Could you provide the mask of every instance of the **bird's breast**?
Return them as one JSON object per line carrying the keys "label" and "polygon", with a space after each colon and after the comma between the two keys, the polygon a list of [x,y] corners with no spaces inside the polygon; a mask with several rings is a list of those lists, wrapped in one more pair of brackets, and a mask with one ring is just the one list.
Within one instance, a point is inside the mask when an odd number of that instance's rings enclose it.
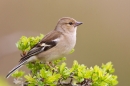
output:
{"label": "bird's breast", "polygon": [[[73,49],[76,43],[76,35],[72,35],[74,34],[65,36],[66,38],[67,39],[62,41],[64,42],[60,45],[63,46],[64,50],[64,53],[67,54]],[[63,44],[65,45],[62,45]]]}

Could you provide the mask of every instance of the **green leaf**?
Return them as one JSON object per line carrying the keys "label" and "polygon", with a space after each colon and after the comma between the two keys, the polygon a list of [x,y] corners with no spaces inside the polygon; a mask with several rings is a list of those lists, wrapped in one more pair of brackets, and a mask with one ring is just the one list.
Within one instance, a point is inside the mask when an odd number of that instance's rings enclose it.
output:
{"label": "green leaf", "polygon": [[75,60],[74,60],[72,68],[70,69],[71,71],[72,72],[77,70],[79,65],[77,61]]}
{"label": "green leaf", "polygon": [[60,77],[60,74],[55,74],[51,76],[50,76],[44,80],[46,81],[44,82],[51,84],[49,83],[54,83],[56,80],[57,82]]}
{"label": "green leaf", "polygon": [[50,75],[50,72],[48,72],[44,69],[42,68],[40,71],[40,76],[43,78],[47,78],[48,76],[49,73]]}
{"label": "green leaf", "polygon": [[72,49],[70,52],[71,55],[75,50],[76,49]]}
{"label": "green leaf", "polygon": [[30,83],[36,83],[37,82],[35,78],[34,78],[29,74],[30,75],[25,75],[24,78]]}
{"label": "green leaf", "polygon": [[62,74],[65,68],[66,64],[67,63],[62,63],[60,67],[60,73]]}
{"label": "green leaf", "polygon": [[12,75],[14,78],[18,78],[23,76],[24,74],[24,72],[22,71],[17,71],[19,70],[15,71]]}
{"label": "green leaf", "polygon": [[108,64],[102,64],[102,68],[107,72],[112,74],[115,70],[113,67],[112,63],[110,62],[106,63]]}
{"label": "green leaf", "polygon": [[16,46],[19,50],[27,52],[28,51],[41,40],[44,36],[45,35],[40,34],[40,36],[34,37],[29,37],[27,38],[26,36],[22,36],[20,39],[16,44]]}
{"label": "green leaf", "polygon": [[38,86],[44,86],[45,84],[41,81],[39,81],[38,84]]}

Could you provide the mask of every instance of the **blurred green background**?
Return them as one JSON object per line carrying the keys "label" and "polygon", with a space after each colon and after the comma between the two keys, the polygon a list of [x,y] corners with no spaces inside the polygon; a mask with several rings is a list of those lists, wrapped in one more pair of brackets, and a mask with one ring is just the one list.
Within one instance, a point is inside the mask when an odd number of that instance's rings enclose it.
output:
{"label": "blurred green background", "polygon": [[[116,71],[115,74],[119,76],[118,77],[119,82],[118,86],[126,86],[130,85],[129,83],[130,69],[130,34],[130,0],[0,0],[0,55],[0,76],[3,77],[17,64],[20,58],[20,51],[16,48],[15,44],[19,39],[22,35],[29,36],[36,36],[40,34],[40,33],[45,34],[54,28],[59,18],[64,17],[70,17],[74,18],[79,21],[83,22],[84,24],[78,27],[77,38],[77,43],[75,48],[75,52],[67,57],[67,63],[69,67],[72,65],[73,60],[78,60],[79,63],[87,65],[89,67],[96,65],[101,65],[102,63],[106,63],[110,61],[114,64],[114,67]],[[7,80],[11,85],[13,82],[12,77]],[[22,69],[26,69],[24,66]]]}

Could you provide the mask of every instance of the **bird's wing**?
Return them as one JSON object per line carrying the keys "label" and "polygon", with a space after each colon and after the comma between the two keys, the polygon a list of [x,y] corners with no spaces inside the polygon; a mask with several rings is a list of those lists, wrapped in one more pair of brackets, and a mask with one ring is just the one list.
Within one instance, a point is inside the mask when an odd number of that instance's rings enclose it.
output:
{"label": "bird's wing", "polygon": [[55,46],[56,46],[57,42],[58,42],[60,37],[62,33],[57,31],[53,31],[49,33],[38,43],[26,54],[28,55],[25,55],[25,56],[21,58],[19,62],[21,63],[26,60],[33,56],[34,56],[40,53],[48,50]]}

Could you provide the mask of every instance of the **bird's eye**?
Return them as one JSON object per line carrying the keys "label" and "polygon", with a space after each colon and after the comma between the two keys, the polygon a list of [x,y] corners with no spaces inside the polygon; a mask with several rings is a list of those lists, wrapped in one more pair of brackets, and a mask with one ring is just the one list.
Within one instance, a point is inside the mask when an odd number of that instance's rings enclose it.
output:
{"label": "bird's eye", "polygon": [[71,25],[74,23],[70,22],[67,24]]}

